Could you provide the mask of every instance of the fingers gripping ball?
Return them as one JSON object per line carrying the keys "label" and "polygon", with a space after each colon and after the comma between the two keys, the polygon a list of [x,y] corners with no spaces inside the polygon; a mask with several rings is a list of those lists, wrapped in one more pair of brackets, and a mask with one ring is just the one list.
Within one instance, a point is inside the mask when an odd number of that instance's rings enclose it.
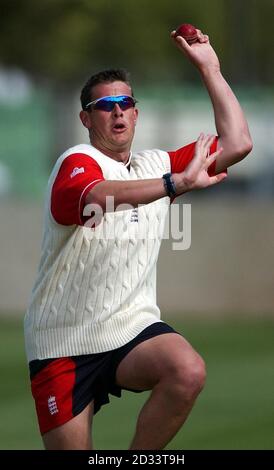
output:
{"label": "fingers gripping ball", "polygon": [[196,28],[193,25],[185,23],[183,24],[181,24],[177,29],[175,35],[175,37],[180,36],[182,36],[190,45],[196,42],[197,42],[198,38],[197,36],[197,32]]}

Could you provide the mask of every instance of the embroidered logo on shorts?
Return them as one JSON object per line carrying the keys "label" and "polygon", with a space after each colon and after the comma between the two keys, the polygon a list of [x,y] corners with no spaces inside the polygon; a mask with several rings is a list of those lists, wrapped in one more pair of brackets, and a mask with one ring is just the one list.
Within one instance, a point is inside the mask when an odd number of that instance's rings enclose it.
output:
{"label": "embroidered logo on shorts", "polygon": [[84,173],[85,169],[84,171],[84,167],[78,168],[79,167],[75,167],[70,175],[70,178],[72,178],[76,176],[76,175],[80,173]]}
{"label": "embroidered logo on shorts", "polygon": [[138,222],[138,208],[134,208],[131,212],[131,215],[130,222]]}
{"label": "embroidered logo on shorts", "polygon": [[59,412],[56,401],[56,397],[54,396],[50,396],[48,399],[48,408],[51,415],[53,415]]}

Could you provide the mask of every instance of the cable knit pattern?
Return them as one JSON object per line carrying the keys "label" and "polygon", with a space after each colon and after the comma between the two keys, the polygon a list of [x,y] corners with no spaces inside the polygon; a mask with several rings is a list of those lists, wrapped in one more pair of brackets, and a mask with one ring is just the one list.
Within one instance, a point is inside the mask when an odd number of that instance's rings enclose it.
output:
{"label": "cable knit pattern", "polygon": [[156,264],[164,231],[165,220],[169,205],[169,198],[164,198],[139,208],[138,211],[132,209],[105,214],[100,224],[94,230],[84,226],[64,226],[55,222],[50,211],[51,192],[53,184],[64,159],[73,153],[84,153],[97,161],[101,168],[105,179],[116,180],[132,180],[161,177],[165,173],[170,171],[170,161],[167,153],[160,150],[143,151],[132,155],[130,171],[122,164],[106,156],[90,145],[80,145],[66,151],[56,163],[49,180],[44,217],[44,233],[42,245],[42,253],[36,282],[33,289],[28,311],[25,317],[25,335],[28,360],[77,355],[102,352],[117,348],[131,340],[145,328],[160,319],[160,312],[156,302]]}

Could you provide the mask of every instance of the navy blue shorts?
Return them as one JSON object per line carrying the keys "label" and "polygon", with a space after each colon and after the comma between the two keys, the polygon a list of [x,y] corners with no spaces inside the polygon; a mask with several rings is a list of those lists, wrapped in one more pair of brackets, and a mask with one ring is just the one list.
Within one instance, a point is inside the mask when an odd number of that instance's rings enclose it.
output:
{"label": "navy blue shorts", "polygon": [[[100,353],[41,360],[34,360],[29,363],[32,393],[35,403],[41,435],[65,423],[81,412],[94,399],[94,414],[98,412],[102,405],[109,403],[109,394],[121,397],[121,388],[116,383],[116,369],[123,358],[138,344],[150,338],[166,333],[177,333],[174,329],[165,323],[157,322],[146,328],[132,340],[120,348],[110,351]],[[132,390],[138,394],[137,390]]]}

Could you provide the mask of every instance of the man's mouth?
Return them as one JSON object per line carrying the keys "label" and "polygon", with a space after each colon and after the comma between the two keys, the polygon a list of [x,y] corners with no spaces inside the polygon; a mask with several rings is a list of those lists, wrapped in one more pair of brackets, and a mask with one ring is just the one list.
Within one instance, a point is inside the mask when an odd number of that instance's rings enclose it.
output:
{"label": "man's mouth", "polygon": [[113,128],[114,132],[120,133],[126,130],[126,126],[122,123],[118,123],[114,125]]}

